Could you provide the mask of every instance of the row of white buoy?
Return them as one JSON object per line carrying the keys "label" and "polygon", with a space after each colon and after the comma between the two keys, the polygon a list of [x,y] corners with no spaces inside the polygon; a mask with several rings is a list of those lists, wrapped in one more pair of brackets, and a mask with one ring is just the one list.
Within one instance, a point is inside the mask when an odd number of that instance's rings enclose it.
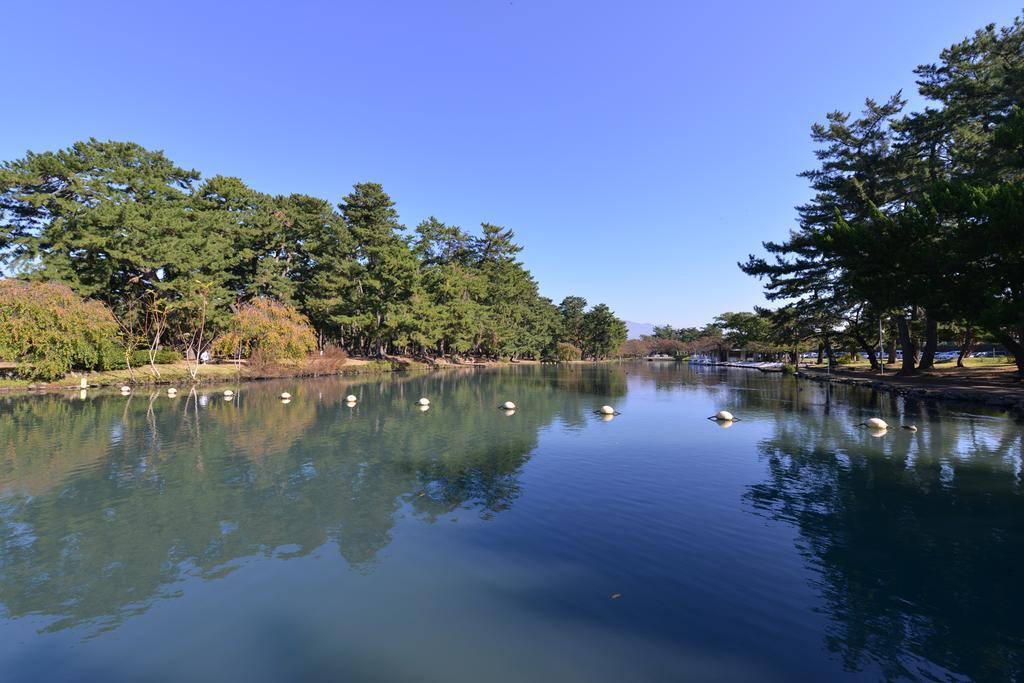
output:
{"label": "row of white buoy", "polygon": [[[614,416],[619,414],[612,406],[604,405],[596,411],[604,421],[610,421]],[[514,415],[517,409],[516,403],[510,401],[506,401],[498,406],[508,416]],[[424,412],[430,409],[430,399],[422,397],[415,402],[420,411]],[[348,407],[354,407],[358,401],[357,396],[350,394],[345,397],[345,402]],[[291,403],[292,395],[288,392],[282,392],[279,396],[283,405]],[[224,400],[229,401],[233,400],[235,393],[232,389],[226,389],[223,393]],[[130,386],[125,385],[120,387],[120,393],[124,396],[129,395],[132,390]],[[169,387],[166,391],[167,395],[172,398],[177,395],[177,388]],[[87,383],[83,378],[81,394],[83,399],[85,398]]]}
{"label": "row of white buoy", "polygon": [[[873,417],[857,425],[869,428],[873,436],[882,436],[888,432],[890,426],[882,418]],[[732,427],[733,422],[740,420],[727,410],[720,410],[717,414],[708,418],[724,428]],[[603,405],[595,412],[601,416],[603,420],[608,421],[619,414],[611,405]],[[511,401],[506,401],[498,406],[506,415],[511,416],[517,411],[517,405]],[[422,396],[416,403],[421,411],[429,410],[431,400]],[[348,407],[353,407],[359,399],[354,395],[350,394],[345,397],[345,401]],[[291,402],[292,396],[289,392],[281,392],[280,397],[282,404],[287,404]],[[81,397],[84,399],[88,385],[86,378],[81,378]],[[225,400],[231,401],[235,394],[230,388],[222,392]],[[131,393],[131,386],[124,385],[119,388],[122,395],[127,395]],[[902,429],[914,432],[918,431],[917,425],[901,425]],[[170,397],[176,396],[178,390],[174,387],[169,387],[166,394]]]}
{"label": "row of white buoy", "polygon": [[[880,418],[873,417],[858,425],[870,429],[872,435],[877,437],[885,435],[889,429],[889,424]],[[707,419],[717,422],[724,428],[728,428],[739,419],[727,410],[720,410],[717,414]],[[603,405],[595,412],[601,416],[603,420],[608,421],[619,414],[611,405]],[[498,406],[507,416],[514,415],[517,409],[516,403],[510,401],[506,401]],[[431,400],[422,396],[416,403],[421,411],[429,410]],[[354,395],[350,394],[345,397],[345,402],[348,407],[353,407],[359,399]],[[281,392],[280,397],[282,404],[287,404],[291,402],[292,395],[288,392]],[[224,399],[230,401],[234,397],[234,393],[230,388],[223,392]],[[131,393],[131,387],[125,385],[120,387],[121,395],[127,395]],[[901,428],[913,432],[918,431],[917,425],[901,425]],[[167,390],[168,396],[173,397],[177,394],[177,389],[170,386]],[[81,382],[83,399],[87,385],[87,381],[83,378]]]}
{"label": "row of white buoy", "polygon": [[[871,435],[877,437],[885,435],[890,428],[889,424],[880,418],[874,417],[866,420],[866,422],[858,424],[859,427],[866,427],[871,430]],[[721,427],[726,428],[731,427],[733,423],[739,419],[730,412],[725,410],[721,410],[715,415],[707,419],[717,422]],[[917,425],[910,425],[901,425],[901,428],[913,432],[918,432]]]}

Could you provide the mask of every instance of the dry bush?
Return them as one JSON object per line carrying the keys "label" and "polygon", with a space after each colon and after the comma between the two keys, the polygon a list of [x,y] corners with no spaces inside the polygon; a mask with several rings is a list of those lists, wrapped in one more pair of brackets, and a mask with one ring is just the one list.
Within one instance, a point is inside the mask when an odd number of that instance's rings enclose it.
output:
{"label": "dry bush", "polygon": [[619,350],[619,355],[628,358],[640,358],[651,354],[652,345],[648,339],[632,339],[623,343]]}
{"label": "dry bush", "polygon": [[312,353],[316,348],[316,335],[307,318],[293,307],[272,299],[261,297],[238,307],[226,332],[214,343],[214,353],[229,357],[241,356],[250,360],[250,368],[258,364],[266,366],[283,359],[301,359]]}
{"label": "dry bush", "polygon": [[556,349],[556,357],[558,361],[563,362],[577,361],[581,359],[582,353],[580,349],[573,345],[565,342],[558,342]]}
{"label": "dry bush", "polygon": [[315,354],[306,359],[304,363],[304,371],[317,375],[325,375],[338,374],[347,362],[348,358],[348,354],[341,348],[333,345],[327,344],[323,350],[322,354]]}

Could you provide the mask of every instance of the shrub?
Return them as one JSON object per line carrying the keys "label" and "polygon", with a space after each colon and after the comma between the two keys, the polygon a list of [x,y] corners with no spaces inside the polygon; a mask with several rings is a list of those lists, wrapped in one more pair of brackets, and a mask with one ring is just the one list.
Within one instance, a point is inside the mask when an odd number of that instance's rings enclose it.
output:
{"label": "shrub", "polygon": [[110,310],[100,302],[80,299],[68,286],[56,283],[32,283],[4,278],[0,283],[0,358],[19,363],[18,374],[29,379],[58,380],[71,370],[107,370],[123,362],[123,350],[118,346],[119,327]]}
{"label": "shrub", "polygon": [[307,318],[291,306],[268,298],[261,297],[240,306],[234,314],[226,332],[214,344],[214,354],[232,357],[239,355],[248,359],[257,354],[262,363],[281,359],[305,357],[316,349],[316,335]]}
{"label": "shrub", "polygon": [[[184,358],[180,352],[170,349],[160,349],[156,351],[154,361],[158,364],[172,364],[180,361]],[[133,367],[138,367],[144,365],[148,365],[150,361],[149,355],[149,351],[144,349],[134,351],[131,355],[131,363]]]}
{"label": "shrub", "polygon": [[567,362],[581,359],[582,354],[580,349],[571,344],[563,342],[559,342],[556,351],[556,356],[559,362]]}
{"label": "shrub", "polygon": [[334,345],[327,344],[321,354],[311,356],[303,368],[305,372],[317,375],[329,375],[338,374],[346,364],[348,359],[347,353],[342,349]]}
{"label": "shrub", "polygon": [[796,367],[792,364],[785,362],[782,366],[781,370],[784,375],[795,375],[796,371]]}

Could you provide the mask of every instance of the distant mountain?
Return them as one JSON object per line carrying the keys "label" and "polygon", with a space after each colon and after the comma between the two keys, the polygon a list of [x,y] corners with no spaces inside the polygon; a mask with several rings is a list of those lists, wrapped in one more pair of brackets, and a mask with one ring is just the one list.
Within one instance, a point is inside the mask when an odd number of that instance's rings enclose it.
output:
{"label": "distant mountain", "polygon": [[629,339],[639,339],[641,336],[653,334],[654,325],[650,323],[639,323],[625,320]]}

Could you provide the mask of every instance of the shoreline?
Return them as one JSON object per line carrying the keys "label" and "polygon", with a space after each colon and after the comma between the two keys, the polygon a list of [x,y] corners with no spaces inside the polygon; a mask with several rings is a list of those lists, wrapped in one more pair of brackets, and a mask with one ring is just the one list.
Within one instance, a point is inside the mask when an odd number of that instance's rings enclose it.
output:
{"label": "shoreline", "polygon": [[843,369],[828,371],[801,367],[795,373],[796,377],[818,382],[848,385],[888,392],[895,395],[921,399],[973,403],[1008,410],[1020,415],[1024,414],[1024,383],[994,379],[993,375],[979,372],[972,377],[968,374],[944,375],[925,372],[911,376],[887,375],[883,376],[863,371]]}
{"label": "shoreline", "polygon": [[[834,368],[830,371],[813,366],[801,365],[795,369],[794,376],[822,383],[840,384],[887,392],[895,395],[930,400],[963,402],[1007,410],[1024,416],[1024,382],[1015,380],[1015,376],[1009,367],[1003,370],[971,368],[964,372],[955,372],[956,368],[936,371],[923,371],[913,376],[899,376],[895,370],[884,376],[865,370],[845,368]],[[768,373],[782,373],[781,364],[757,364],[750,362],[710,362],[698,364],[702,367],[722,367],[752,370]]]}
{"label": "shoreline", "polygon": [[82,391],[81,380],[86,379],[89,389],[111,388],[126,385],[132,387],[207,386],[289,379],[303,379],[337,377],[364,377],[401,372],[429,372],[452,369],[488,368],[508,365],[531,364],[535,361],[520,361],[513,363],[494,361],[467,363],[454,363],[447,361],[430,363],[403,357],[386,357],[382,359],[350,358],[342,365],[330,370],[317,367],[316,363],[301,365],[284,363],[260,369],[224,364],[203,365],[197,378],[193,379],[184,362],[157,365],[161,377],[154,376],[150,366],[135,370],[135,376],[128,370],[119,370],[78,373],[70,373],[61,380],[53,382],[33,382],[17,380],[0,380],[0,396],[6,397],[38,395]]}
{"label": "shoreline", "polygon": [[[448,359],[435,359],[429,362],[404,356],[386,356],[382,358],[349,357],[342,365],[320,364],[315,360],[301,364],[294,362],[285,362],[259,369],[224,363],[202,365],[200,375],[196,379],[192,378],[184,361],[171,364],[157,364],[161,377],[154,377],[150,365],[135,369],[135,377],[128,369],[90,372],[71,372],[60,381],[46,382],[0,378],[0,397],[27,396],[82,391],[81,379],[87,379],[87,389],[115,388],[126,385],[132,387],[207,386],[289,379],[305,379],[339,377],[366,377],[404,372],[431,372],[451,370],[486,369],[524,365],[545,365],[542,361],[526,359],[508,360],[477,360],[473,362],[453,362]],[[617,359],[561,361],[558,365],[584,365],[614,363]]]}

